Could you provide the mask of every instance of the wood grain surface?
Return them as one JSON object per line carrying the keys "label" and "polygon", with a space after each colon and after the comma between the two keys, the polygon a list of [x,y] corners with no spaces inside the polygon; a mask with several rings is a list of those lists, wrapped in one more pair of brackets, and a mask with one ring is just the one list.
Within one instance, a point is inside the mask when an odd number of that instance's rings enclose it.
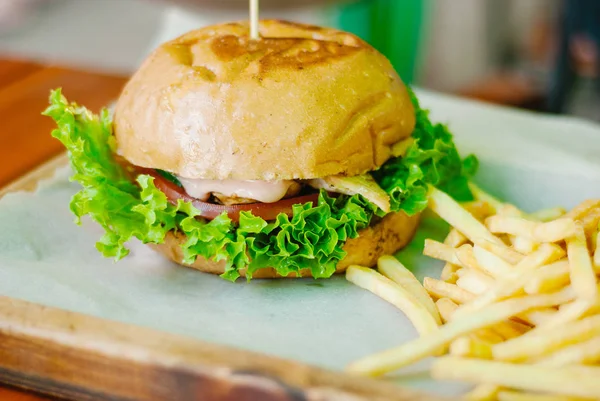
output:
{"label": "wood grain surface", "polygon": [[384,381],[350,376],[289,361],[122,323],[97,318],[0,296],[0,380],[19,386],[28,387],[76,400],[124,400],[157,401],[161,400],[246,401],[407,401],[440,400],[437,397],[402,388]]}
{"label": "wood grain surface", "polygon": [[63,93],[68,97],[77,100],[91,109],[96,111],[117,97],[126,78],[111,76],[89,72],[76,71],[65,68],[51,66],[47,67],[24,61],[0,59],[0,188],[31,170],[36,166],[62,151],[62,145],[49,135],[54,123],[50,119],[40,115],[47,105],[50,90],[59,87],[63,87]]}
{"label": "wood grain surface", "polygon": [[[152,401],[164,400],[243,401],[408,401],[437,400],[441,398],[400,387],[380,380],[360,378],[308,366],[303,364],[208,343],[140,327],[101,319],[0,296],[0,381],[13,387],[0,387],[0,401],[40,401],[49,399],[26,392],[14,392],[15,387],[70,400],[129,400]],[[45,106],[50,88],[62,86],[66,95],[93,109],[98,109],[116,97],[125,79],[53,67],[44,67],[25,62],[0,60],[0,77],[13,81],[0,83],[0,144],[0,187],[10,181],[9,190],[33,189],[37,181],[48,176],[57,166],[65,163],[65,157],[60,155],[20,179],[14,180],[62,150],[58,142],[50,137],[51,121],[39,115]]]}

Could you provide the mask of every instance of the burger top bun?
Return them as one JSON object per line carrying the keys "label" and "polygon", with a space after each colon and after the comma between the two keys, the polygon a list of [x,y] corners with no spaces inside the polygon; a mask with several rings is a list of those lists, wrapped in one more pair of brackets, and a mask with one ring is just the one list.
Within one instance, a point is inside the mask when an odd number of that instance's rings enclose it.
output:
{"label": "burger top bun", "polygon": [[390,157],[390,146],[411,134],[415,123],[414,112],[407,90],[387,59],[369,45],[355,36],[341,31],[275,20],[265,20],[260,23],[261,40],[250,40],[248,22],[240,22],[212,26],[193,31],[162,45],[149,56],[125,87],[115,108],[114,127],[119,154],[133,164],[143,167],[162,169],[186,178],[256,180],[298,179],[317,178],[335,174],[356,175],[377,168]]}

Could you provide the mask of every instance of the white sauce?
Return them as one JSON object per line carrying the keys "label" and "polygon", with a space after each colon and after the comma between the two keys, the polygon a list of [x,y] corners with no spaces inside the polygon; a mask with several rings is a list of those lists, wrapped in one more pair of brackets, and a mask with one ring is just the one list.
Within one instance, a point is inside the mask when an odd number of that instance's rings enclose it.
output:
{"label": "white sauce", "polygon": [[211,193],[219,193],[229,197],[247,198],[266,203],[271,203],[279,201],[283,198],[294,181],[290,180],[269,181],[247,180],[218,180],[192,179],[177,177],[188,194],[195,198],[205,201],[210,197]]}

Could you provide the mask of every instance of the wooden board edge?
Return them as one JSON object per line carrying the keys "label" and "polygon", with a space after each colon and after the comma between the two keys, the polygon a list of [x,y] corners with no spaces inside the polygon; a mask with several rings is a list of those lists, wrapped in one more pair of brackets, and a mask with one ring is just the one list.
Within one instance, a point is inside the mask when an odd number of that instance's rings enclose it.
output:
{"label": "wooden board edge", "polygon": [[5,297],[0,297],[0,378],[9,379],[14,384],[78,400],[83,398],[92,400],[103,399],[153,401],[172,399],[180,401],[201,399],[207,401],[339,401],[343,400],[362,401],[403,401],[442,400],[436,396],[406,389],[384,381],[347,375],[310,366],[297,362],[201,341],[130,324],[107,320]]}
{"label": "wooden board edge", "polygon": [[30,172],[6,185],[0,189],[0,199],[5,195],[12,192],[23,191],[32,191],[36,189],[38,184],[43,180],[51,178],[56,170],[61,167],[66,166],[68,162],[67,152],[63,152],[47,161]]}
{"label": "wooden board edge", "polygon": [[[159,401],[164,399],[218,401],[391,401],[450,400],[435,395],[401,387],[386,381],[352,376],[345,373],[325,370],[301,363],[192,339],[150,329],[0,296],[0,381],[29,390],[73,400]],[[69,162],[64,152],[0,190],[0,198],[10,192],[35,190],[40,181],[52,177],[55,171]]]}

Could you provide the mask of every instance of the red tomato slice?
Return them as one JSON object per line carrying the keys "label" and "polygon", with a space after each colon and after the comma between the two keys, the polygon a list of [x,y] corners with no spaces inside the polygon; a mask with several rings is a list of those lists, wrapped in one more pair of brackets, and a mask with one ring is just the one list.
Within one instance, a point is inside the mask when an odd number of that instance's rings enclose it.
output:
{"label": "red tomato slice", "polygon": [[291,216],[293,205],[311,202],[316,205],[318,201],[318,193],[284,199],[273,203],[260,203],[233,205],[230,206],[210,203],[199,200],[188,195],[184,189],[163,177],[155,171],[150,169],[141,169],[141,173],[149,175],[153,177],[155,186],[165,194],[171,203],[176,204],[178,199],[192,202],[193,206],[200,210],[202,217],[211,220],[226,211],[230,219],[235,222],[239,222],[239,215],[241,211],[250,211],[255,216],[260,217],[266,221],[273,220],[281,213]]}

